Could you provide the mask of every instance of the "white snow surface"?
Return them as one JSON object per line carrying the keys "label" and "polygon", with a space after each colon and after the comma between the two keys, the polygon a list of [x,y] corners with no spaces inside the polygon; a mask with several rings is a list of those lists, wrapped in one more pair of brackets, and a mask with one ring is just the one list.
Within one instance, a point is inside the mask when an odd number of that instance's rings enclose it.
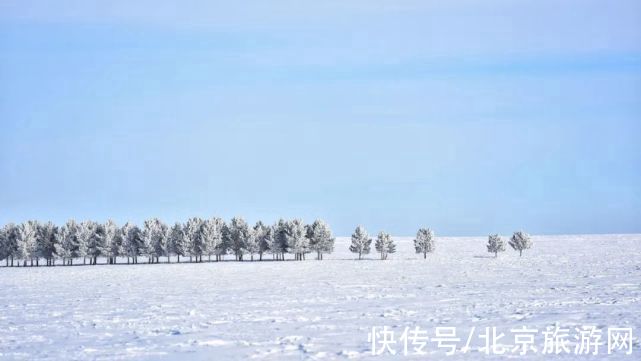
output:
{"label": "white snow surface", "polygon": [[[487,237],[436,238],[436,251],[425,260],[414,252],[412,237],[397,238],[397,252],[381,262],[373,252],[360,262],[348,250],[349,238],[338,238],[334,253],[319,262],[312,253],[303,261],[271,262],[228,261],[197,264],[117,265],[23,268],[0,268],[0,359],[66,359],[152,359],[167,360],[186,359],[209,360],[236,359],[276,360],[291,359],[384,359],[421,358],[416,356],[390,355],[373,356],[367,337],[372,327],[386,326],[400,334],[405,327],[419,326],[432,336],[436,326],[455,326],[464,339],[471,328],[497,327],[502,332],[524,326],[541,330],[557,322],[563,327],[586,325],[632,327],[635,339],[632,355],[608,354],[601,348],[600,356],[528,354],[524,359],[639,359],[641,352],[638,337],[641,333],[641,235],[582,235],[578,236],[533,236],[533,249],[525,250],[522,258],[510,248],[496,259],[486,251]],[[513,354],[498,356],[481,354],[475,342],[470,352],[448,356],[429,342],[427,349],[429,359],[464,360],[522,358]]]}

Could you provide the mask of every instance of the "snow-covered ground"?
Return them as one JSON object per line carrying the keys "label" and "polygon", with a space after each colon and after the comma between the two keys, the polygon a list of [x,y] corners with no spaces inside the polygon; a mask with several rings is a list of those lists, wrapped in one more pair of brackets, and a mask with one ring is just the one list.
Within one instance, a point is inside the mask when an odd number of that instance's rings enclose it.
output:
{"label": "snow-covered ground", "polygon": [[[242,359],[330,359],[353,358],[386,359],[418,358],[412,352],[403,357],[399,338],[405,327],[420,327],[432,338],[437,327],[455,326],[463,347],[472,327],[479,331],[491,326],[507,335],[499,343],[514,344],[509,329],[525,327],[539,330],[536,343],[538,353],[528,353],[527,359],[640,359],[641,347],[635,340],[632,356],[619,353],[609,355],[602,345],[597,356],[563,355],[552,357],[541,353],[541,330],[558,322],[560,326],[572,329],[582,325],[596,325],[604,332],[602,341],[607,341],[606,328],[611,327],[632,327],[635,339],[641,334],[641,235],[533,236],[534,246],[521,257],[510,249],[495,259],[485,251],[486,238],[437,238],[436,251],[425,260],[413,253],[411,238],[400,239],[395,253],[386,261],[376,260],[376,254],[370,254],[367,260],[359,261],[347,250],[348,239],[338,239],[335,253],[318,262],[310,254],[307,261],[139,265],[20,268],[0,268],[0,359]],[[368,335],[373,327],[385,327],[395,332],[397,355],[372,356]],[[515,358],[515,354],[486,356],[478,352],[482,342],[474,334],[469,352],[448,356],[430,340],[426,347],[430,359],[452,359]]]}

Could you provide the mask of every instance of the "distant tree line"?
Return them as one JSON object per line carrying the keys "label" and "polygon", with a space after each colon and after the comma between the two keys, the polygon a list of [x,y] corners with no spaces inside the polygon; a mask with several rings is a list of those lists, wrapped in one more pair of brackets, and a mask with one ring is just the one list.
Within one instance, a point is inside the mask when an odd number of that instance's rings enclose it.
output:
{"label": "distant tree line", "polygon": [[233,254],[238,261],[260,259],[269,253],[274,260],[284,260],[286,253],[294,254],[295,260],[304,260],[307,253],[315,253],[318,260],[325,254],[333,251],[335,239],[328,224],[320,219],[307,225],[300,219],[286,220],[282,219],[270,226],[259,221],[252,228],[242,217],[235,217],[228,223],[217,217],[206,219],[195,217],[183,222],[169,226],[156,218],[146,220],[141,227],[129,222],[120,227],[112,220],[102,223],[91,221],[78,222],[71,220],[59,227],[51,222],[40,222],[32,220],[19,224],[8,223],[0,231],[0,260],[5,260],[5,266],[38,266],[43,259],[47,266],[53,266],[58,258],[65,265],[73,265],[74,260],[82,259],[83,264],[96,265],[99,259],[105,259],[107,264],[114,264],[125,257],[128,264],[137,264],[140,258],[146,258],[146,263],[170,262],[173,256],[179,262],[188,256],[190,262],[203,262],[203,255],[209,261],[220,261],[225,254]]}
{"label": "distant tree line", "polygon": [[[42,258],[47,266],[54,266],[57,260],[61,260],[63,265],[74,265],[74,260],[82,259],[83,264],[96,265],[99,259],[105,259],[107,264],[117,264],[118,260],[126,258],[126,264],[139,264],[139,258],[146,258],[146,263],[171,262],[172,257],[180,261],[188,257],[190,262],[203,262],[203,255],[208,262],[222,260],[225,255],[232,253],[237,261],[258,259],[262,261],[265,255],[271,255],[272,260],[284,260],[286,254],[293,254],[295,260],[304,260],[309,253],[315,253],[318,260],[322,260],[324,254],[333,253],[335,240],[329,225],[320,218],[311,224],[305,224],[301,219],[281,220],[270,226],[258,221],[252,228],[242,217],[235,217],[228,223],[217,217],[206,219],[194,217],[183,223],[178,222],[170,226],[155,218],[146,220],[141,227],[129,222],[120,227],[112,220],[102,223],[91,221],[78,222],[70,220],[60,227],[52,223],[30,220],[20,224],[9,223],[0,229],[0,261],[5,260],[5,266],[39,266]],[[372,240],[363,226],[358,226],[352,235],[349,250],[360,259],[371,251]],[[425,258],[435,250],[434,233],[430,228],[420,228],[414,240],[414,250]],[[374,248],[382,260],[386,260],[388,255],[396,252],[396,245],[390,234],[380,231],[374,243]],[[524,232],[515,232],[508,244],[520,253],[531,246],[530,236]],[[505,251],[505,243],[499,235],[489,235],[487,250],[497,256],[499,252]]]}

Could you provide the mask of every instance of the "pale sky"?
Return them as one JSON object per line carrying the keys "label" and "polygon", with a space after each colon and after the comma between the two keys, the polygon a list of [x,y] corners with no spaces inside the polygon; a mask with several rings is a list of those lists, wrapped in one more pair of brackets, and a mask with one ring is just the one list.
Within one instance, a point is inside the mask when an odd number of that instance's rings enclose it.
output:
{"label": "pale sky", "polygon": [[325,218],[337,235],[348,235],[361,223],[372,233],[384,230],[397,235],[413,235],[419,227],[430,226],[440,235],[483,235],[524,229],[532,233],[641,233],[641,1],[261,1],[239,4],[211,1],[0,1],[0,223],[39,219],[61,223],[69,218],[142,222],[148,216],[171,222],[193,216],[230,218],[237,215],[273,223],[278,217]]}

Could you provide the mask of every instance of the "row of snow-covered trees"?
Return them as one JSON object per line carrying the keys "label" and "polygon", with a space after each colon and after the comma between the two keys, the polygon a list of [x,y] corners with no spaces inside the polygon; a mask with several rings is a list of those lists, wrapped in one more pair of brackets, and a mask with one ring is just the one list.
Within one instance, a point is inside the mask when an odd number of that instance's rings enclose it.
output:
{"label": "row of snow-covered trees", "polygon": [[[519,251],[519,255],[522,256],[522,251],[531,248],[532,242],[530,236],[526,233],[522,231],[518,231],[513,234],[510,239],[508,243],[514,250]],[[493,234],[488,236],[487,251],[495,254],[495,257],[498,257],[498,253],[506,250],[505,243],[502,237],[497,234]]]}
{"label": "row of snow-covered trees", "polygon": [[259,221],[252,228],[243,218],[235,217],[228,224],[220,218],[203,219],[195,217],[184,223],[176,223],[170,226],[155,218],[146,220],[142,227],[128,222],[120,228],[112,219],[103,224],[91,221],[78,222],[71,220],[59,227],[51,222],[40,222],[32,220],[19,224],[10,223],[0,229],[0,260],[5,260],[7,266],[13,266],[15,261],[21,261],[22,265],[38,266],[41,259],[45,260],[47,265],[55,265],[56,259],[61,259],[64,265],[72,265],[75,259],[83,258],[83,263],[97,264],[98,258],[105,258],[108,264],[116,264],[119,257],[126,258],[128,263],[138,263],[138,257],[147,257],[147,263],[159,263],[162,256],[168,262],[175,256],[180,263],[180,257],[189,257],[190,262],[201,262],[205,255],[210,262],[213,255],[217,261],[225,254],[232,254],[241,262],[247,254],[253,261],[256,254],[261,261],[264,254],[271,254],[274,260],[284,260],[286,252],[294,254],[296,260],[303,260],[306,254],[314,252],[321,260],[324,253],[332,253],[335,239],[328,224],[321,219],[307,225],[300,219],[286,220],[282,219],[270,226]]}
{"label": "row of snow-covered trees", "polygon": [[[370,253],[372,240],[368,235],[366,229],[359,225],[351,237],[350,251],[358,254],[360,260],[363,254]],[[430,229],[421,228],[417,233],[414,243],[416,253],[423,254],[425,259],[428,253],[434,252],[434,232]],[[396,249],[395,245],[389,234],[381,231],[376,238],[375,247],[376,251],[380,254],[381,259],[387,259],[388,254],[394,253]],[[529,235],[521,230],[513,234],[508,243],[514,250],[518,251],[521,257],[523,250],[531,248],[532,243]],[[505,243],[502,237],[497,234],[493,234],[488,237],[487,251],[494,253],[496,258],[499,252],[505,251]]]}
{"label": "row of snow-covered trees", "polygon": [[[351,243],[349,250],[353,253],[357,253],[360,260],[364,254],[370,253],[372,240],[363,226],[358,226],[351,237]],[[433,230],[421,228],[417,233],[414,243],[416,253],[421,253],[426,259],[427,253],[434,252],[434,235]],[[375,250],[380,254],[380,258],[383,260],[387,259],[388,255],[396,252],[396,246],[389,233],[382,231],[377,236],[375,243]]]}
{"label": "row of snow-covered trees", "polygon": [[[175,256],[180,263],[180,257],[189,257],[189,261],[201,262],[204,255],[209,262],[214,257],[217,262],[226,254],[234,254],[236,260],[242,261],[247,254],[253,262],[255,254],[261,261],[264,254],[271,254],[273,260],[284,260],[286,253],[294,254],[295,260],[304,260],[306,254],[314,252],[320,261],[324,255],[333,251],[335,239],[328,224],[320,219],[311,224],[306,224],[300,219],[287,220],[281,219],[270,227],[259,220],[252,228],[240,217],[235,217],[228,224],[220,218],[203,219],[195,217],[185,222],[169,226],[156,218],[146,220],[141,228],[129,222],[120,228],[112,219],[103,224],[92,221],[77,222],[72,219],[62,226],[57,226],[50,222],[27,221],[21,224],[8,224],[0,229],[0,260],[6,260],[6,266],[14,266],[14,261],[21,261],[23,266],[39,265],[40,259],[44,259],[47,265],[55,265],[56,259],[61,259],[64,265],[73,265],[74,259],[83,258],[83,264],[97,264],[98,257],[105,258],[108,264],[116,264],[119,257],[127,259],[127,263],[138,264],[138,257],[147,257],[147,263],[159,263],[162,256],[168,262]],[[352,235],[349,250],[359,257],[370,253],[372,241],[364,227],[358,226]],[[431,229],[420,228],[414,240],[414,250],[425,258],[434,250],[434,233]],[[389,233],[381,231],[377,236],[373,246],[383,260],[396,251],[396,246]],[[511,247],[521,253],[532,245],[529,235],[524,232],[515,232],[508,242]],[[505,242],[499,235],[489,235],[487,250],[497,256],[499,252],[505,251]]]}

